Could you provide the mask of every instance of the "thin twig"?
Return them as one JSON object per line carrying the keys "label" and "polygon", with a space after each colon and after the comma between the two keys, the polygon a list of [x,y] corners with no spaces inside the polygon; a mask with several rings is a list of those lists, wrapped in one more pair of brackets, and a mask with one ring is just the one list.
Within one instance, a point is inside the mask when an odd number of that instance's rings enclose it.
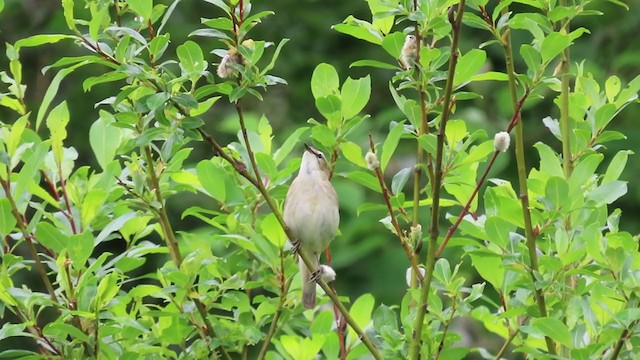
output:
{"label": "thin twig", "polygon": [[[380,167],[378,165],[374,171],[378,180],[384,199],[386,205],[390,215],[391,223],[395,230],[397,236],[401,243],[401,245],[406,254],[415,275],[421,283],[423,281],[423,277],[420,271],[416,257],[400,227],[390,201],[389,191],[384,181],[384,175],[383,175]],[[369,140],[371,152],[375,153],[375,145],[371,135],[369,132]]]}

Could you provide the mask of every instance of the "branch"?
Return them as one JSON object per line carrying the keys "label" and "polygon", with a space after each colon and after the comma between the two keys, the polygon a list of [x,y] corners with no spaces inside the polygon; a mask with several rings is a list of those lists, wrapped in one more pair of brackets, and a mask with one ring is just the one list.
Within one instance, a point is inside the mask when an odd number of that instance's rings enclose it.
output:
{"label": "branch", "polygon": [[[401,229],[396,217],[390,201],[389,191],[384,181],[384,177],[378,163],[374,170],[374,171],[379,182],[380,187],[391,218],[391,223],[395,230],[397,236],[401,243],[402,247],[405,252],[415,275],[421,283],[423,281],[423,277],[419,269],[417,260],[415,255],[408,243]],[[375,146],[371,135],[369,132],[369,139],[371,152],[375,154]]]}
{"label": "branch", "polygon": [[[526,162],[524,152],[524,142],[523,127],[520,115],[519,120],[515,124],[516,156],[518,176],[518,180],[520,187],[520,195],[524,220],[526,241],[526,245],[529,251],[530,263],[530,273],[534,288],[534,295],[537,306],[541,316],[546,318],[547,312],[545,298],[541,289],[537,289],[535,285],[535,273],[538,272],[538,263],[535,237],[533,231],[528,195],[527,176]],[[512,51],[510,32],[507,27],[505,39],[503,43],[508,79],[509,77],[509,87],[513,103],[514,113],[519,114],[518,108],[522,106],[522,102],[517,102],[516,87],[516,82]],[[549,337],[545,335],[545,340],[548,352],[553,355],[556,355],[555,342]],[[507,12],[506,7],[502,11]]]}
{"label": "branch", "polygon": [[[442,183],[442,169],[444,142],[444,137],[447,121],[450,114],[450,105],[452,101],[452,97],[454,76],[458,58],[458,44],[459,40],[463,14],[465,5],[465,0],[461,0],[458,6],[455,21],[452,21],[452,26],[453,36],[451,46],[451,53],[445,89],[443,108],[437,141],[435,172],[433,188],[431,219],[429,231],[429,242],[426,266],[426,275],[424,281],[422,282],[419,306],[413,326],[413,332],[409,350],[409,359],[414,360],[419,359],[420,349],[424,319],[428,305],[428,299],[436,258],[435,254],[439,232],[438,225],[440,198],[440,190]],[[449,8],[450,19],[453,19],[453,8]]]}

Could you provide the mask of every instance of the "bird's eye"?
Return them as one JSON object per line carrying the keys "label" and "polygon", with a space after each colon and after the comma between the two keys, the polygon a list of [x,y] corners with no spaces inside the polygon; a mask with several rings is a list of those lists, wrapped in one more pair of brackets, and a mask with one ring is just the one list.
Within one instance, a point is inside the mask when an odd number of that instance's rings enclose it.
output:
{"label": "bird's eye", "polygon": [[321,153],[316,153],[317,158],[319,159],[323,159],[323,154]]}

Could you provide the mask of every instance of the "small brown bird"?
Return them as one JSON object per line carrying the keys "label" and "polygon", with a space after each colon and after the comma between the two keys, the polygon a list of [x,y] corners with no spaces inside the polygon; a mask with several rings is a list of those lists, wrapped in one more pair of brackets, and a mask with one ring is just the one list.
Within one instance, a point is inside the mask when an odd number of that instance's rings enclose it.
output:
{"label": "small brown bird", "polygon": [[298,175],[293,181],[288,191],[284,208],[284,220],[303,250],[314,264],[316,271],[312,274],[300,257],[299,261],[300,271],[302,279],[302,303],[305,309],[315,308],[316,302],[316,284],[314,280],[320,276],[321,268],[319,264],[320,256],[335,236],[339,225],[338,197],[329,179],[330,169],[324,154],[317,149],[305,144],[305,149]]}
{"label": "small brown bird", "polygon": [[415,64],[418,57],[419,45],[416,36],[412,35],[408,35],[405,37],[405,41],[401,50],[401,54],[400,61],[404,69],[407,70],[411,69]]}

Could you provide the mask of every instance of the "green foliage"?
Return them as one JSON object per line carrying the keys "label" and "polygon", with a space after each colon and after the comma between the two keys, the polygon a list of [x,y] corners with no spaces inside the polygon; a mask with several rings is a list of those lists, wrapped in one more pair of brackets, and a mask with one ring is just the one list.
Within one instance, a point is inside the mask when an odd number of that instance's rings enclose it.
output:
{"label": "green foliage", "polygon": [[[245,111],[247,104],[263,101],[273,86],[288,86],[277,70],[288,39],[258,40],[257,29],[277,15],[245,1],[206,0],[201,26],[189,23],[190,40],[182,41],[166,29],[181,1],[62,1],[65,34],[36,34],[7,45],[0,104],[10,112],[0,120],[0,235],[5,243],[0,251],[0,343],[27,344],[0,353],[6,358],[179,358],[339,359],[497,358],[518,352],[529,358],[631,358],[638,343],[638,237],[621,229],[621,211],[612,205],[629,191],[621,177],[632,151],[605,152],[607,144],[626,137],[611,128],[619,114],[639,97],[640,76],[630,79],[589,73],[590,58],[574,60],[568,53],[585,35],[602,29],[570,26],[586,15],[600,15],[599,2],[504,1],[489,7],[487,1],[366,1],[370,20],[349,15],[332,30],[361,40],[381,56],[352,62],[351,66],[376,69],[356,78],[324,60],[311,72],[310,90],[318,114],[286,135],[270,112],[259,116]],[[387,306],[367,290],[353,297],[353,289],[319,294],[321,306],[312,312],[301,310],[296,258],[289,249],[290,232],[280,216],[288,185],[298,170],[300,143],[307,138],[326,153],[346,219],[358,217],[359,226],[391,232],[362,240],[354,229],[342,226],[343,243],[334,245],[335,268],[356,267],[363,278],[376,249],[389,238],[407,255],[399,267],[408,269],[406,292],[402,276],[378,273],[367,280],[402,289]],[[505,131],[514,133],[517,171],[501,180],[491,173],[504,155],[489,136],[495,129],[478,127],[470,110],[479,103],[491,104],[482,86],[499,87],[511,97]],[[82,46],[83,53],[65,57],[42,69],[57,71],[36,107],[26,96],[29,70],[21,61],[22,49],[63,44],[69,39]],[[80,76],[85,93],[108,87],[109,97],[95,104],[92,117],[81,119],[73,112],[72,99],[56,99],[70,74]],[[549,141],[539,141],[538,132],[524,133],[520,124],[532,120],[522,110],[554,97],[560,119],[547,115],[537,127],[550,134]],[[500,344],[459,345],[466,336],[458,324],[471,323],[496,336]],[[68,131],[79,122],[88,123],[89,155],[73,147]],[[457,41],[473,28],[483,31],[490,40],[466,50]],[[396,105],[388,112],[366,114],[380,98],[379,75],[386,81],[382,94]],[[490,68],[496,52],[507,65],[505,70]],[[418,37],[418,49],[405,49],[406,35]],[[174,213],[198,225],[183,231]],[[365,134],[377,123],[383,123],[383,136]],[[100,75],[82,75],[80,68],[100,69]],[[220,142],[225,132],[238,136],[225,145]],[[524,151],[537,156],[533,166],[525,162]],[[175,205],[191,195],[198,204]],[[24,277],[37,277],[38,285],[27,283]],[[367,288],[350,279],[350,288]],[[222,116],[229,107],[235,112],[230,118]],[[416,61],[407,67],[404,56]]]}

